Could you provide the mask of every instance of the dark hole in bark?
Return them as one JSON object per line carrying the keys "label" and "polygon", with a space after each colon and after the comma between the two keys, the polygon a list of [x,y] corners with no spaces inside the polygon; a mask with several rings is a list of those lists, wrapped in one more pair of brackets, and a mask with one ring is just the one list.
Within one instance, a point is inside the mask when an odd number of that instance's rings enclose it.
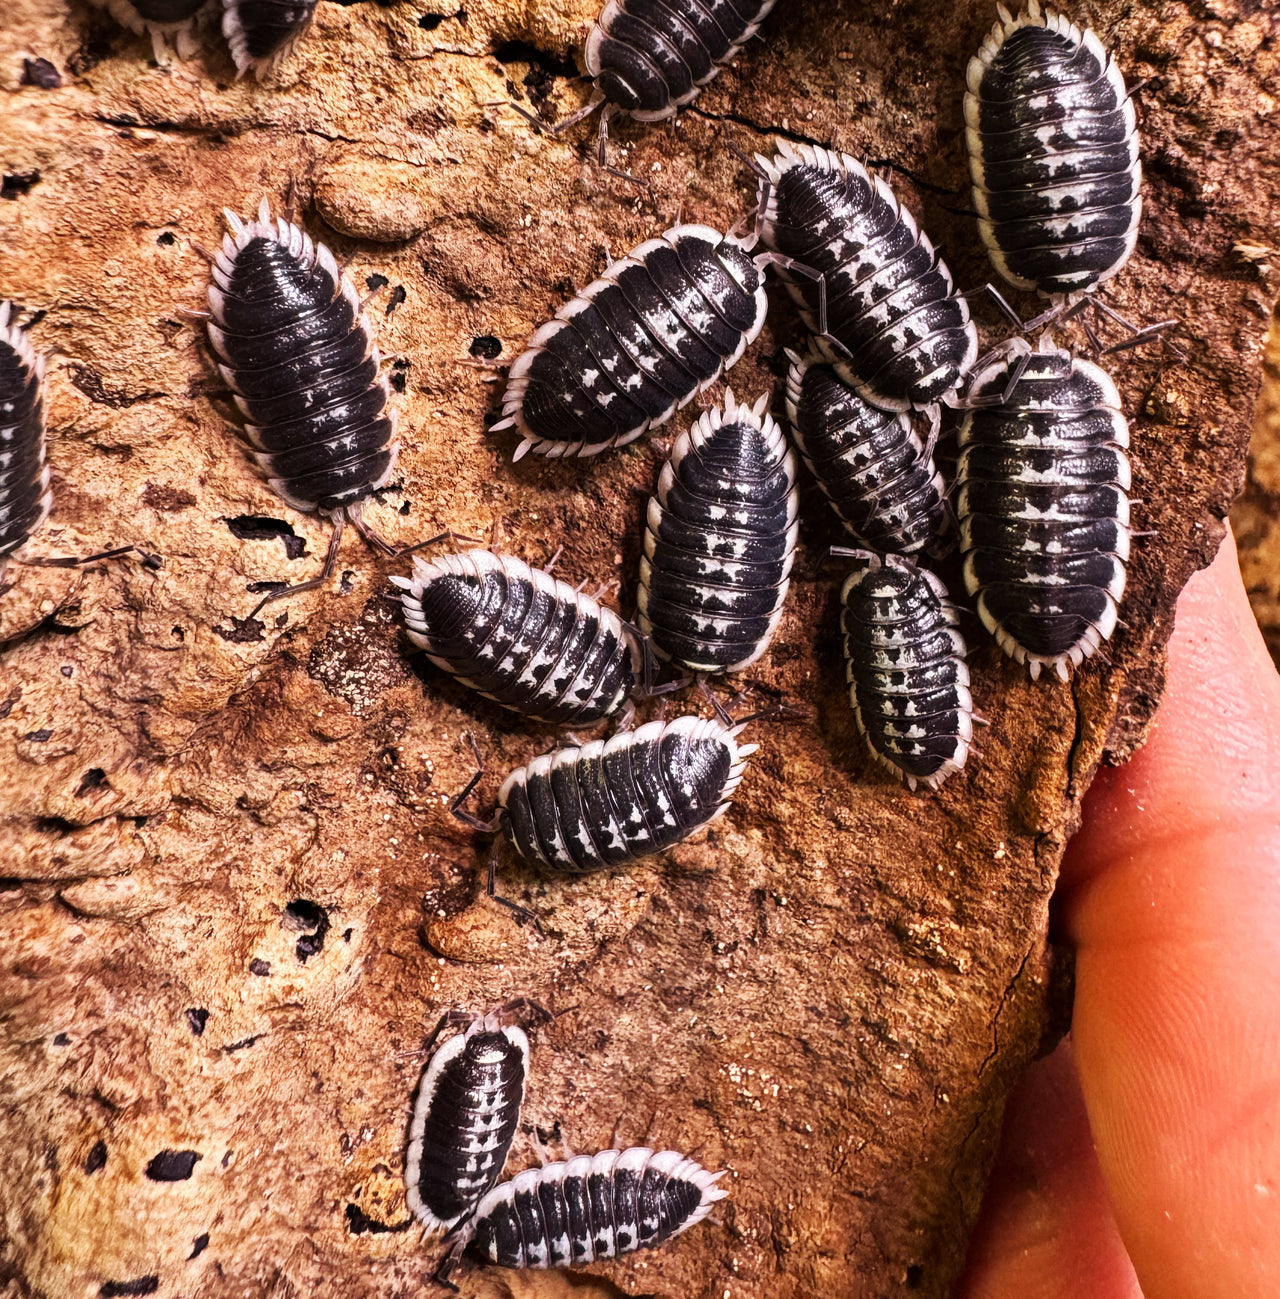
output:
{"label": "dark hole in bark", "polygon": [[283,922],[286,927],[298,931],[307,931],[298,939],[295,950],[299,962],[304,964],[309,957],[318,953],[323,949],[325,938],[330,927],[328,912],[317,903],[304,899],[297,899],[286,905]]}
{"label": "dark hole in bark", "polygon": [[23,73],[19,83],[43,89],[52,89],[60,87],[62,83],[61,75],[54,64],[41,57],[23,59]]}
{"label": "dark hole in bark", "polygon": [[35,743],[46,743],[51,737],[53,732],[49,729],[41,729],[26,733],[23,738],[28,741]]}
{"label": "dark hole in bark", "polygon": [[158,1182],[175,1182],[189,1179],[192,1175],[195,1165],[202,1157],[197,1151],[191,1150],[176,1151],[171,1149],[163,1149],[146,1165],[145,1176],[150,1180]]}
{"label": "dark hole in bark", "polygon": [[27,194],[40,181],[41,177],[39,170],[34,170],[27,172],[6,173],[0,181],[0,198],[14,200]]}
{"label": "dark hole in bark", "polygon": [[572,77],[580,75],[571,53],[563,56],[551,52],[542,50],[526,42],[520,41],[508,41],[494,48],[494,56],[499,63],[505,65],[512,63],[528,63],[542,69],[553,76]]}
{"label": "dark hole in bark", "polygon": [[68,1036],[65,1032],[59,1032],[52,1038],[52,1045],[56,1047],[65,1047],[70,1044],[70,1040]]}
{"label": "dark hole in bark", "polygon": [[259,977],[266,977],[270,975],[271,971],[270,963],[260,958],[256,958],[250,962],[249,969],[252,974]]}
{"label": "dark hole in bark", "polygon": [[108,785],[106,774],[103,769],[94,767],[85,771],[75,792],[74,797],[79,798],[85,797],[88,793]]}
{"label": "dark hole in bark", "polygon": [[387,1224],[371,1218],[353,1203],[348,1203],[345,1212],[349,1230],[354,1236],[366,1233],[377,1234],[400,1232],[407,1230],[413,1220],[397,1225]]}
{"label": "dark hole in bark", "polygon": [[176,241],[175,235],[170,231],[163,231],[157,238],[157,244],[164,246],[172,246]]}
{"label": "dark hole in bark", "polygon": [[210,1237],[207,1231],[194,1238],[192,1251],[188,1257],[188,1261],[195,1259],[208,1247]]}
{"label": "dark hole in bark", "polygon": [[297,536],[290,524],[285,521],[271,517],[246,515],[226,518],[224,520],[233,536],[241,540],[268,540],[280,538],[284,545],[286,554],[289,559],[301,558],[305,553],[305,539]]}
{"label": "dark hole in bark", "polygon": [[86,1175],[91,1175],[104,1167],[107,1161],[107,1147],[104,1140],[99,1139],[91,1149],[84,1162],[83,1169]]}
{"label": "dark hole in bark", "polygon": [[488,360],[493,360],[500,356],[503,346],[500,340],[492,335],[481,335],[473,338],[469,348],[469,354],[473,357]]}
{"label": "dark hole in bark", "polygon": [[218,626],[213,627],[214,633],[224,640],[233,643],[253,643],[263,640],[264,623],[257,619],[239,619],[231,617],[232,629],[228,631]]}
{"label": "dark hole in bark", "polygon": [[184,1012],[186,1020],[191,1031],[197,1037],[202,1035],[209,1017],[209,1011],[201,1007],[190,1007]]}
{"label": "dark hole in bark", "polygon": [[376,291],[386,286],[389,282],[387,277],[377,273],[373,273],[366,277],[366,287],[371,292]]}
{"label": "dark hole in bark", "polygon": [[99,1293],[102,1299],[118,1299],[125,1296],[141,1296],[155,1293],[160,1285],[158,1275],[153,1274],[128,1281],[107,1281],[101,1287]]}
{"label": "dark hole in bark", "polygon": [[390,295],[390,299],[385,314],[389,317],[407,298],[407,289],[402,285],[397,285]]}

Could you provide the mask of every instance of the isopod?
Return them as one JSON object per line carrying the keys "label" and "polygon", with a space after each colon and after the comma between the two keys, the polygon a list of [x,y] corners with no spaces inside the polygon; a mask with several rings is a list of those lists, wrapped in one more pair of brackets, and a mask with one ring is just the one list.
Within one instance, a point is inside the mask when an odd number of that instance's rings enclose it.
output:
{"label": "isopod", "polygon": [[517,460],[530,450],[552,457],[591,455],[629,443],[663,422],[737,362],[763,326],[767,305],[761,264],[745,251],[750,242],[700,225],[678,225],[617,261],[532,335],[526,349],[512,365],[503,401],[503,419],[493,429],[517,428],[523,439],[513,457]]}
{"label": "isopod", "polygon": [[[777,0],[608,0],[592,27],[584,46],[584,61],[595,86],[590,102],[553,127],[551,134],[560,134],[604,106],[599,125],[599,161],[604,166],[609,119],[617,113],[645,123],[673,118],[682,106],[688,105],[757,32]],[[518,109],[540,132],[547,129],[540,121]]]}
{"label": "isopod", "polygon": [[[408,1207],[431,1233],[451,1231],[468,1220],[480,1200],[499,1178],[517,1129],[529,1066],[529,1042],[521,1027],[502,1023],[502,1011],[473,1016],[465,1031],[450,1038],[432,1054],[419,1086],[410,1127],[405,1172]],[[437,1026],[433,1039],[455,1017],[446,1014]]]}
{"label": "isopod", "polygon": [[222,30],[240,77],[252,68],[259,79],[279,60],[286,57],[313,19],[317,0],[223,0]]}
{"label": "isopod", "polygon": [[964,108],[969,165],[981,237],[995,268],[1010,284],[1048,296],[1077,294],[1113,277],[1135,249],[1141,211],[1139,146],[1134,107],[1119,70],[1095,33],[1032,0],[1016,19],[1000,4],[1000,17],[978,53],[969,63]]}
{"label": "isopod", "polygon": [[675,441],[648,507],[639,582],[637,620],[658,655],[694,672],[734,672],[749,666],[765,652],[781,619],[799,528],[795,459],[777,423],[766,413],[767,393],[753,406],[738,403],[728,389],[723,408],[708,411]]}
{"label": "isopod", "polygon": [[912,428],[906,412],[888,412],[865,402],[818,353],[811,352],[806,358],[788,350],[791,363],[787,383],[787,413],[802,458],[848,532],[874,551],[914,554],[930,544],[946,528],[945,486],[932,458]]}
{"label": "isopod", "polygon": [[508,775],[499,792],[497,828],[524,860],[574,874],[620,866],[676,845],[725,814],[755,746],[736,743],[743,725],[727,726],[714,719],[684,716],[668,722],[652,721],[635,730],[546,754]]}
{"label": "isopod", "polygon": [[9,556],[23,545],[46,519],[52,507],[51,472],[48,463],[42,389],[45,359],[35,354],[26,333],[16,324],[10,324],[11,303],[0,301],[0,573],[4,570]]}
{"label": "isopod", "polygon": [[555,724],[589,724],[610,715],[627,701],[643,668],[642,650],[619,616],[591,597],[516,558],[476,549],[428,562],[415,558],[413,579],[391,578],[399,588],[411,639],[426,651],[431,661],[489,699],[537,720]]}
{"label": "isopod", "polygon": [[392,547],[375,536],[361,518],[362,501],[388,482],[400,447],[394,439],[394,416],[386,415],[387,383],[378,373],[380,361],[355,288],[324,244],[314,244],[300,227],[282,218],[273,221],[265,198],[255,220],[244,222],[228,210],[225,215],[232,231],[212,261],[208,333],[222,372],[246,421],[244,429],[257,470],[284,501],[296,509],[328,515],[335,526],[321,577],[268,595],[257,608],[273,599],[323,585],[335,567],[344,524],[347,519],[374,545],[390,553]]}
{"label": "isopod", "polygon": [[715,1203],[728,1195],[715,1184],[725,1173],[713,1173],[680,1152],[636,1147],[621,1151],[613,1149],[525,1171],[488,1192],[480,1202],[468,1231],[467,1253],[481,1260],[509,1268],[554,1268],[589,1263],[655,1247],[701,1222]]}
{"label": "isopod", "polygon": [[194,30],[212,8],[217,0],[93,0],[98,6],[104,7],[120,25],[138,35],[149,34],[157,63],[167,63],[170,43],[180,59],[191,58],[199,49]]}
{"label": "isopod", "polygon": [[[1125,583],[1130,540],[1128,429],[1115,384],[1100,367],[1042,340],[1039,351],[1015,337],[974,374],[968,397],[975,407],[967,411],[960,430],[956,502],[966,585],[983,623],[1007,654],[1028,665],[1034,680],[1046,664],[1064,678],[1114,632]],[[1012,391],[1007,390],[1014,370],[1026,363]]]}
{"label": "isopod", "polygon": [[928,407],[952,398],[977,357],[978,337],[965,300],[956,294],[948,267],[886,183],[847,154],[781,140],[774,158],[755,157],[761,179],[757,219],[761,241],[778,255],[780,273],[810,330],[820,335],[840,374],[867,402],[890,411]]}
{"label": "isopod", "polygon": [[904,779],[913,791],[919,784],[936,789],[948,775],[964,766],[972,740],[973,712],[963,638],[958,628],[958,616],[940,579],[903,557],[866,555],[867,564],[847,579],[842,590],[842,626],[847,679],[856,720],[877,760]]}

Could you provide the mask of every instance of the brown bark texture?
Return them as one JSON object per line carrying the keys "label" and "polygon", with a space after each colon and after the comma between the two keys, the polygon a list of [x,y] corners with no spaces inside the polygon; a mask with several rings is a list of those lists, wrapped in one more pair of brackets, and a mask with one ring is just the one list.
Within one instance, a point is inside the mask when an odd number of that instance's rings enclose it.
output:
{"label": "brown bark texture", "polygon": [[[671,433],[583,464],[510,459],[514,439],[489,434],[502,383],[470,360],[473,340],[493,335],[509,363],[531,331],[606,264],[676,216],[726,227],[752,207],[755,181],[727,145],[766,150],[776,135],[834,145],[880,163],[966,287],[991,277],[969,208],[960,111],[964,68],[995,16],[987,0],[783,0],[756,40],[671,128],[615,125],[612,161],[651,181],[664,219],[591,162],[594,124],[542,139],[506,102],[563,117],[588,93],[569,76],[594,12],[591,0],[470,0],[463,12],[422,0],[320,5],[294,56],[261,83],[240,80],[212,32],[194,61],[157,66],[148,43],[74,0],[9,0],[0,38],[0,293],[41,314],[56,507],[29,553],[66,556],[131,542],[155,554],[70,570],[10,566],[0,602],[0,636],[31,631],[0,654],[0,1150],[0,1292],[11,1296],[421,1293],[439,1256],[408,1220],[401,1179],[409,1108],[425,1036],[443,1010],[531,996],[562,1014],[532,1031],[532,1079],[509,1172],[536,1163],[532,1127],[577,1152],[639,1142],[689,1151],[730,1175],[719,1217],[667,1247],[572,1276],[463,1269],[467,1296],[944,1296],[962,1261],[1011,1080],[1058,1031],[1069,979],[1049,940],[1049,903],[1061,857],[1096,765],[1131,754],[1157,705],[1175,595],[1214,552],[1243,473],[1267,317],[1265,280],[1237,246],[1280,247],[1274,16],[1255,0],[1107,0],[1083,8],[1140,92],[1147,211],[1136,255],[1106,296],[1135,321],[1177,317],[1185,364],[1153,347],[1111,361],[1131,421],[1139,530],[1118,637],[1069,683],[1033,682],[969,621],[981,752],[937,794],[911,795],[871,762],[846,700],[838,636],[839,532],[814,486],[803,485],[801,550],[780,635],[751,675],[803,709],[803,719],[752,724],[759,747],[730,814],[708,834],[630,870],[565,881],[502,858],[500,888],[541,916],[544,938],[481,896],[485,844],[446,810],[474,769],[469,732],[487,761],[478,804],[487,812],[502,776],[555,738],[472,696],[409,652],[386,579],[398,566],[345,542],[338,581],[248,621],[249,583],[314,576],[328,540],[325,522],[286,508],[248,468],[200,334],[178,311],[201,308],[222,213],[289,201],[357,278],[389,281],[369,306],[393,379],[404,452],[370,522],[403,545],[452,527],[540,563],[563,543],[562,577],[620,584],[624,611],[634,602],[642,510]],[[730,376],[739,396],[779,389],[798,320],[778,292],[764,334]],[[62,72],[60,88],[23,84],[24,59],[41,56]],[[1008,330],[980,303],[985,342]],[[954,555],[940,569],[954,594],[963,589]]]}

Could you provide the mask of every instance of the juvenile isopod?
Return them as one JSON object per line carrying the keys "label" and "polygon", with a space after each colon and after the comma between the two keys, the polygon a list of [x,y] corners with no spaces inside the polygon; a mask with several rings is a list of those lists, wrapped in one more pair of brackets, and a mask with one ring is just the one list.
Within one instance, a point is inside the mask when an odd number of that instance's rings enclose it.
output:
{"label": "juvenile isopod", "polygon": [[802,458],[848,532],[874,551],[915,554],[937,538],[946,527],[945,486],[929,452],[914,431],[906,412],[887,412],[866,402],[838,376],[833,366],[814,351],[803,358],[788,349],[791,364],[787,384],[787,413]]}
{"label": "juvenile isopod", "polygon": [[997,271],[1011,284],[1049,296],[1084,293],[1117,274],[1134,250],[1141,213],[1139,145],[1134,107],[1119,70],[1095,33],[1032,0],[1016,18],[998,4],[999,20],[968,67],[964,108],[970,173],[982,240]]}
{"label": "juvenile isopod", "polygon": [[[968,397],[973,403],[959,430],[956,502],[966,585],[983,623],[1009,656],[1027,664],[1034,679],[1045,665],[1064,678],[1114,632],[1125,583],[1130,540],[1128,429],[1115,384],[1100,367],[1042,340],[1038,351],[1015,337],[974,374]],[[1011,391],[1008,386],[1018,366],[1025,366]]]}
{"label": "juvenile isopod", "polygon": [[317,0],[223,0],[222,30],[240,77],[252,69],[259,79],[277,62],[287,56],[313,19]]}
{"label": "juvenile isopod", "polygon": [[767,306],[761,262],[745,251],[751,242],[698,225],[680,225],[632,250],[558,311],[552,320],[537,330],[511,368],[503,402],[503,418],[493,429],[515,428],[523,437],[514,457],[517,461],[529,450],[552,457],[591,455],[629,443],[663,422],[735,364],[763,327]]}
{"label": "juvenile isopod", "polygon": [[499,1178],[517,1129],[529,1067],[529,1041],[519,1026],[503,1022],[506,1007],[486,1015],[444,1015],[427,1046],[434,1042],[448,1023],[469,1022],[467,1028],[435,1049],[419,1084],[410,1127],[405,1172],[408,1207],[431,1233],[451,1231],[468,1220],[480,1200]]}
{"label": "juvenile isopod", "polygon": [[553,1268],[585,1264],[657,1246],[701,1222],[726,1193],[716,1183],[725,1173],[713,1173],[680,1152],[633,1148],[621,1151],[612,1149],[524,1171],[484,1195],[468,1228],[467,1253],[479,1260],[511,1268]]}
{"label": "juvenile isopod", "polygon": [[674,444],[648,508],[639,580],[637,621],[658,655],[692,672],[734,672],[746,668],[766,651],[781,618],[799,530],[795,459],[780,428],[766,412],[767,393],[752,406],[738,403],[729,389],[722,409],[707,410]]}
{"label": "juvenile isopod", "polygon": [[26,333],[15,323],[10,325],[11,303],[0,301],[0,574],[4,569],[9,557],[28,540],[48,516],[52,503],[42,392],[45,359],[35,354]]}
{"label": "juvenile isopod", "polygon": [[948,775],[964,766],[972,742],[973,708],[965,658],[966,646],[958,628],[958,616],[940,579],[903,557],[890,555],[883,558],[867,553],[865,566],[849,576],[842,590],[842,627],[847,678],[856,720],[877,760],[901,777],[913,791],[920,784],[936,789]]}
{"label": "juvenile isopod", "polygon": [[644,667],[638,640],[618,616],[591,597],[512,556],[476,549],[432,560],[415,559],[413,579],[391,578],[399,586],[410,637],[436,665],[458,677],[463,684],[508,708],[545,723],[586,725],[610,715],[626,704]]}
{"label": "juvenile isopod", "polygon": [[244,431],[255,466],[278,496],[295,509],[327,515],[335,524],[323,572],[318,579],[271,593],[261,603],[323,585],[334,571],[345,520],[349,520],[372,544],[389,553],[393,548],[373,534],[360,515],[363,501],[388,482],[400,447],[394,438],[394,417],[386,414],[387,384],[379,375],[379,356],[354,286],[324,244],[314,244],[300,227],[282,218],[273,221],[265,198],[255,219],[245,222],[229,211],[225,214],[232,231],[212,260],[208,333],[222,372],[246,421]]}
{"label": "juvenile isopod", "polygon": [[951,399],[977,357],[978,339],[965,300],[956,294],[946,264],[886,183],[850,156],[821,148],[781,141],[773,158],[756,155],[760,184],[757,219],[761,241],[779,256],[780,273],[810,330],[820,335],[840,375],[869,403],[889,411],[929,407]]}

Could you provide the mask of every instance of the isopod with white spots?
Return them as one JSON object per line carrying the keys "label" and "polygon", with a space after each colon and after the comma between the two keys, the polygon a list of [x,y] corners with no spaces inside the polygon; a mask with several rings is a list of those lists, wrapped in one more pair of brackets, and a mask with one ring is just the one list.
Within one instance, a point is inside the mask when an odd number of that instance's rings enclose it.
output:
{"label": "isopod with white spots", "polygon": [[545,1269],[585,1264],[658,1246],[701,1222],[726,1192],[716,1185],[723,1172],[713,1173],[680,1152],[636,1147],[621,1151],[613,1149],[525,1171],[490,1191],[479,1203],[468,1231],[467,1253],[479,1260],[511,1268]]}
{"label": "isopod with white spots", "polygon": [[484,696],[533,719],[554,724],[589,724],[610,715],[623,706],[634,689],[643,664],[641,647],[618,615],[592,598],[519,559],[478,549],[427,561],[415,558],[413,578],[392,577],[399,588],[411,640],[425,650],[431,661]]}
{"label": "isopod with white spots", "polygon": [[538,329],[510,369],[501,419],[493,430],[514,428],[523,436],[514,459],[531,451],[551,457],[587,456],[630,443],[652,427],[658,426],[735,364],[763,327],[767,306],[762,269],[746,250],[747,241],[698,225],[679,225],[621,258]]}
{"label": "isopod with white spots", "polygon": [[52,505],[43,398],[44,358],[35,354],[25,331],[15,323],[10,325],[11,303],[0,301],[0,573],[11,555],[29,539],[47,517]]}
{"label": "isopod with white spots", "polygon": [[[1023,339],[1013,339],[972,377],[970,401],[1004,401],[968,409],[960,430],[956,501],[965,581],[983,623],[1007,654],[1028,665],[1034,679],[1046,665],[1064,679],[1114,632],[1125,583],[1130,541],[1128,429],[1115,384],[1099,366],[1052,346],[1045,338],[1034,352]],[[1011,393],[1007,388],[1017,365],[1026,363]]]}
{"label": "isopod with white spots", "polygon": [[1030,0],[1015,19],[1001,4],[998,22],[968,67],[964,109],[970,173],[982,240],[996,269],[1010,284],[1051,296],[1083,293],[1116,275],[1135,248],[1141,214],[1139,144],[1134,107],[1119,69],[1095,33]]}
{"label": "isopod with white spots", "polygon": [[669,721],[652,721],[635,730],[546,754],[510,774],[499,791],[498,828],[522,858],[558,871],[577,874],[624,865],[677,845],[725,814],[755,746],[736,743],[742,726],[727,726],[714,719],[685,716]]}
{"label": "isopod with white spots", "polygon": [[240,77],[252,70],[259,79],[280,60],[286,57],[313,20],[317,0],[223,0],[222,30]]}
{"label": "isopod with white spots", "polygon": [[723,407],[710,409],[676,440],[648,507],[639,582],[637,620],[658,655],[693,672],[723,673],[742,670],[764,654],[780,622],[798,535],[798,501],[795,457],[777,423],[765,412],[767,393],[752,406],[738,403],[729,389]]}
{"label": "isopod with white spots", "polygon": [[529,1068],[529,1044],[525,1032],[516,1025],[503,1025],[500,1012],[476,1016],[466,1030],[445,1041],[432,1055],[420,1082],[411,1121],[405,1171],[406,1194],[409,1208],[431,1233],[452,1231],[470,1218],[480,1200],[499,1178],[516,1132]]}

